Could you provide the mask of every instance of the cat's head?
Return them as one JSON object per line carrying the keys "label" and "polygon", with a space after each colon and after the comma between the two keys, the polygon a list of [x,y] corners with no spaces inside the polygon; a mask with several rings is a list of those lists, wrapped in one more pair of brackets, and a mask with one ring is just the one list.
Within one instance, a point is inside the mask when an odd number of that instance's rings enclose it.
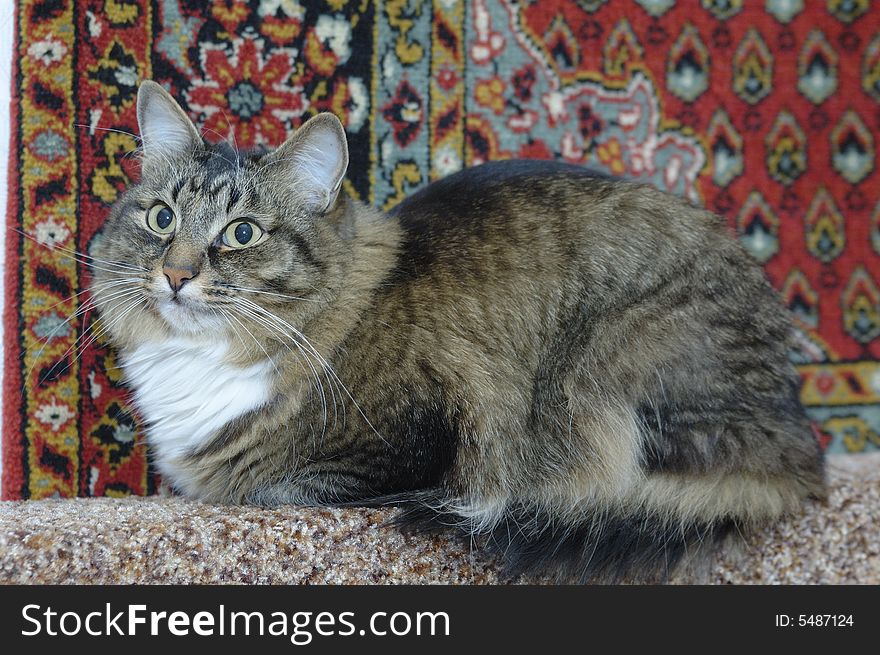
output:
{"label": "cat's head", "polygon": [[158,84],[147,81],[138,89],[137,112],[142,148],[142,180],[131,187],[115,205],[94,250],[95,270],[91,292],[111,335],[130,345],[153,337],[157,332],[205,337],[272,321],[263,311],[282,305],[288,310],[299,306],[305,314],[310,303],[319,303],[332,271],[334,250],[343,241],[338,216],[344,203],[339,193],[348,162],[345,132],[336,116],[321,113],[305,123],[274,152],[241,153],[226,142],[208,143],[173,98]]}

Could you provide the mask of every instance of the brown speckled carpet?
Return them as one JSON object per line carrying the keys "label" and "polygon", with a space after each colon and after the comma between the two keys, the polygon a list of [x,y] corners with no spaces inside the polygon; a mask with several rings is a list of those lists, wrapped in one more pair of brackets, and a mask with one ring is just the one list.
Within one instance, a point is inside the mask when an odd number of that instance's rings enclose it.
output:
{"label": "brown speckled carpet", "polygon": [[[212,506],[176,498],[149,498],[49,500],[0,503],[0,583],[250,583],[299,584],[450,583],[487,584],[503,582],[490,558],[470,551],[468,545],[454,539],[404,536],[382,524],[393,514],[393,510],[337,510],[285,507],[269,510],[250,507]],[[707,580],[717,583],[847,583],[880,584],[880,454],[831,458],[829,465],[831,492],[828,504],[808,504],[802,515],[789,519],[750,539],[744,554],[720,557]]]}

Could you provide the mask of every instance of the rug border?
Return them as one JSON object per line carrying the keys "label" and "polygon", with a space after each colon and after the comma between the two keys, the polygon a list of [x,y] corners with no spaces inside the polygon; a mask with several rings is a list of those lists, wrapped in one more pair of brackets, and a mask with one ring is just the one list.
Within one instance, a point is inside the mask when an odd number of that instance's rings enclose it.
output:
{"label": "rug border", "polygon": [[23,498],[24,472],[18,465],[23,456],[21,404],[24,399],[19,391],[21,384],[19,327],[21,241],[17,232],[15,238],[10,238],[10,228],[19,226],[20,192],[19,168],[21,73],[18,54],[20,46],[20,30],[22,5],[16,2],[16,10],[13,14],[11,67],[10,71],[9,138],[6,216],[4,288],[3,327],[4,332],[3,355],[4,376],[3,380],[2,451],[2,478],[0,482],[0,499],[9,500]]}

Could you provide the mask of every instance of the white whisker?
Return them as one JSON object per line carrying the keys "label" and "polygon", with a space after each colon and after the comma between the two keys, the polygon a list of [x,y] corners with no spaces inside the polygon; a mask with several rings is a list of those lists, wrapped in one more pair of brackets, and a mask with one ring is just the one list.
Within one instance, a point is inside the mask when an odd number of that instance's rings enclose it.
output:
{"label": "white whisker", "polygon": [[[244,298],[238,298],[237,300],[244,303],[253,310],[263,315],[268,319],[278,324],[278,326],[291,331],[295,335],[297,340],[301,340],[301,345],[307,348],[316,358],[322,366],[327,374],[331,376],[350,400],[360,415],[373,432],[384,442],[388,443],[384,437],[375,427],[366,415],[351,393],[338,377],[330,364],[317,350],[311,343],[305,335],[296,328],[276,315],[253,302]],[[287,336],[293,340],[288,334]]]}
{"label": "white whisker", "polygon": [[277,297],[299,301],[312,302],[318,302],[317,300],[309,298],[305,298],[273,292],[264,291],[255,289],[231,285],[223,285],[227,288],[236,291],[258,294]]}
{"label": "white whisker", "polygon": [[[274,334],[279,334],[283,337],[287,338],[298,350],[311,371],[316,383],[315,388],[318,392],[321,400],[323,424],[321,438],[323,438],[325,434],[328,421],[328,416],[326,395],[317,370],[311,361],[309,354],[297,340],[292,339],[275,325],[274,325],[264,317],[257,315],[252,310],[248,312],[242,311],[250,308],[238,306],[237,309],[242,312],[244,316],[257,323]],[[334,417],[337,412],[336,397],[331,385],[331,393],[334,405]]]}
{"label": "white whisker", "polygon": [[[62,253],[62,257],[73,260],[90,267],[107,272],[115,273],[119,273],[128,271],[146,273],[150,271],[146,268],[137,266],[128,263],[100,259],[84,253],[57,245],[49,245],[42,242],[34,236],[24,231],[12,226],[7,226],[8,229],[21,235],[45,249],[51,252],[58,252]],[[93,262],[98,262],[104,265],[103,267]]]}

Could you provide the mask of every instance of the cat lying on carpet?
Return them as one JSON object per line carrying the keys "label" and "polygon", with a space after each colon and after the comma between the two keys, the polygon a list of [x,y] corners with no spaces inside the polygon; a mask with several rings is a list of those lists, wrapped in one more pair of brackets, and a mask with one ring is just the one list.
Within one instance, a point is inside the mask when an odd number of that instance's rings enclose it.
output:
{"label": "cat lying on carpet", "polygon": [[557,162],[500,161],[460,172],[426,187],[386,214],[351,199],[341,189],[348,162],[346,136],[338,119],[326,113],[310,119],[275,151],[250,153],[206,142],[172,97],[154,82],[143,82],[137,100],[143,149],[142,178],[116,203],[95,253],[97,265],[91,290],[146,426],[149,449],[165,480],[184,495],[219,503],[402,504],[401,526],[460,530],[500,553],[510,572],[550,572],[565,581],[662,580],[697,546],[796,510],[804,497],[824,495],[823,459],[798,397],[799,377],[787,358],[792,326],[760,268],[727,233],[722,220],[669,194]]}

